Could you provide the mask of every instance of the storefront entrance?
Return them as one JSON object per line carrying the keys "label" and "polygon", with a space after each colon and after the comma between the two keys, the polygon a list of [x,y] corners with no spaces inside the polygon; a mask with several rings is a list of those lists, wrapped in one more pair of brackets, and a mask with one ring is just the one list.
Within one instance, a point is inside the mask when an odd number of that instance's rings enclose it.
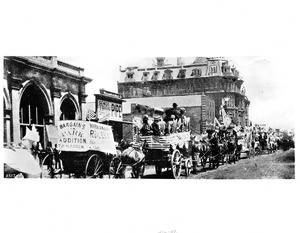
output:
{"label": "storefront entrance", "polygon": [[44,137],[44,124],[45,116],[49,114],[49,110],[47,100],[45,95],[42,91],[37,85],[32,83],[27,86],[24,91],[21,97],[20,106],[20,135],[22,139],[26,133],[26,127],[29,127],[31,129],[32,125],[34,124],[40,136],[40,141],[43,147]]}

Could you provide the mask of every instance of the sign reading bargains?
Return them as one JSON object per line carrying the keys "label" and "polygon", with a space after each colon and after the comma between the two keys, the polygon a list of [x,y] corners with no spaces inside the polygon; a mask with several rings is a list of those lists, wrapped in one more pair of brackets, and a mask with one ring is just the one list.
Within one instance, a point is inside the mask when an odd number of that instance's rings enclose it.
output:
{"label": "sign reading bargains", "polygon": [[98,123],[85,121],[69,120],[64,121],[60,121],[58,124],[58,150],[65,151],[72,151],[76,152],[92,150],[100,151],[105,153],[116,154],[114,139],[112,131],[111,126],[105,125]]}

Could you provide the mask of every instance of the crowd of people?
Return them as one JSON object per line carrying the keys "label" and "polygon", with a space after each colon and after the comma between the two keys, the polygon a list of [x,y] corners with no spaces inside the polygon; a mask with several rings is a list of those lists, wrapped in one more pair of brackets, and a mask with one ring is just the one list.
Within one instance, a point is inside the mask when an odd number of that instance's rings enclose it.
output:
{"label": "crowd of people", "polygon": [[143,136],[156,135],[154,136],[168,135],[172,133],[183,132],[189,131],[189,118],[185,116],[186,110],[185,108],[179,108],[177,104],[173,102],[173,107],[165,111],[165,116],[163,119],[159,116],[154,117],[154,120],[152,124],[149,123],[149,119],[148,115],[144,115],[143,118],[143,125],[141,129],[140,130],[141,135]]}
{"label": "crowd of people", "polygon": [[286,150],[290,148],[294,148],[294,140],[292,135],[290,135],[286,132],[281,132],[271,129],[265,129],[258,127],[242,127],[232,124],[228,127],[221,127],[215,130],[208,130],[206,134],[202,134],[201,140],[207,143],[209,142],[212,147],[216,147],[221,144],[232,145],[238,150],[236,151],[242,151],[247,153],[251,153],[259,154],[264,152],[268,153],[272,153],[280,149]]}
{"label": "crowd of people", "polygon": [[[294,141],[292,137],[283,132],[269,128],[267,129],[256,126],[248,126],[242,127],[231,123],[227,128],[223,125],[215,126],[213,130],[208,130],[197,136],[197,140],[205,144],[209,144],[211,148],[215,148],[221,144],[228,144],[233,146],[241,151],[250,152],[261,153],[264,151],[273,152],[279,149],[283,149],[285,150],[294,146]],[[190,130],[190,126],[189,124],[190,118],[185,116],[186,110],[185,108],[179,108],[177,104],[173,102],[173,106],[165,111],[164,118],[158,116],[154,117],[152,124],[150,124],[148,115],[143,115],[143,124],[139,131],[142,136],[147,136],[151,135],[158,136],[167,135],[180,132],[185,132]]]}

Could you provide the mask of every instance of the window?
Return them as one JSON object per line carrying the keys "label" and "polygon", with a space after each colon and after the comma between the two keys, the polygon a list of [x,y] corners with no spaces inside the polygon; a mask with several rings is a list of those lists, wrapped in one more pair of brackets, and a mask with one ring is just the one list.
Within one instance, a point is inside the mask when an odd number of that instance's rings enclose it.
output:
{"label": "window", "polygon": [[164,71],[164,74],[162,79],[168,80],[173,79],[172,75],[173,71],[168,69]]}
{"label": "window", "polygon": [[191,76],[201,76],[202,74],[202,70],[200,68],[196,68],[192,70],[192,72]]}
{"label": "window", "polygon": [[20,133],[21,138],[25,136],[26,131],[26,127],[30,127],[34,123],[38,132],[40,137],[40,141],[43,145],[44,136],[43,138],[44,132],[44,119],[45,115],[49,114],[49,111],[47,102],[46,97],[39,87],[34,84],[27,86],[23,93],[20,102]]}
{"label": "window", "polygon": [[160,71],[155,71],[154,70],[153,75],[151,79],[154,80],[158,80],[158,78]]}
{"label": "window", "polygon": [[147,71],[143,72],[143,75],[141,80],[145,82],[149,80],[148,79],[149,72],[145,72]]}
{"label": "window", "polygon": [[186,74],[186,69],[180,69],[178,74],[177,78],[185,78]]}
{"label": "window", "polygon": [[134,72],[130,70],[131,71],[127,71],[126,73],[126,77],[125,81],[134,81],[133,74],[134,76]]}
{"label": "window", "polygon": [[217,73],[217,66],[210,66],[209,70],[209,74],[213,74]]}

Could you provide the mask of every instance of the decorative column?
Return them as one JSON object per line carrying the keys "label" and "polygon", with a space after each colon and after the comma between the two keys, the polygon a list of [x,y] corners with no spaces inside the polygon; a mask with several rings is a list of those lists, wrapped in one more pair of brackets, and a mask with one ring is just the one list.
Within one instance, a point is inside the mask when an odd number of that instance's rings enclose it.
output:
{"label": "decorative column", "polygon": [[21,97],[19,93],[21,86],[22,79],[21,78],[13,77],[11,79],[11,93],[12,115],[13,135],[13,141],[14,143],[18,143],[21,141],[20,128],[20,117],[19,113],[20,99]]}
{"label": "decorative column", "polygon": [[60,113],[61,115],[60,108],[60,103],[61,93],[61,89],[58,78],[57,77],[53,77],[52,80],[52,84],[51,93],[53,100],[54,108],[54,124],[57,125],[59,120],[60,120]]}

